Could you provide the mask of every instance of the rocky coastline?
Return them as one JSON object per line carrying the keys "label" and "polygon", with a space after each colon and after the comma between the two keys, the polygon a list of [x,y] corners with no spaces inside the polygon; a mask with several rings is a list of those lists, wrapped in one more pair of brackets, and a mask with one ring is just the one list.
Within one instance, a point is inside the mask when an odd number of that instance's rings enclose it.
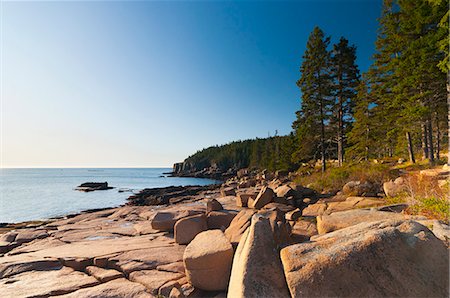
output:
{"label": "rocky coastline", "polygon": [[173,170],[169,175],[173,177],[185,177],[206,178],[215,180],[224,181],[237,175],[238,169],[237,167],[232,167],[225,170],[220,168],[216,166],[206,167],[199,167],[191,163],[185,161],[183,162],[173,164]]}
{"label": "rocky coastline", "polygon": [[404,213],[404,204],[389,205],[383,194],[398,189],[401,182],[395,180],[384,185],[369,185],[355,181],[346,185],[338,195],[332,196],[320,194],[311,189],[294,183],[285,172],[272,173],[241,170],[220,185],[146,189],[131,196],[125,206],[88,211],[44,222],[19,225],[0,231],[0,285],[2,297],[258,297],[362,296],[448,297],[448,263],[449,227],[442,222]]}

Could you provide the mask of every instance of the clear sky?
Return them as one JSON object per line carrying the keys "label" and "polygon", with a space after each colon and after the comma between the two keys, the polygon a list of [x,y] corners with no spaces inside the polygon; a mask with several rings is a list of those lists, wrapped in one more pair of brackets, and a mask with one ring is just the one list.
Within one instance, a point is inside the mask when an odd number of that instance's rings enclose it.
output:
{"label": "clear sky", "polygon": [[1,20],[2,56],[1,125],[1,167],[151,167],[170,166],[202,148],[235,140],[267,136],[278,130],[279,134],[288,134],[300,104],[300,93],[295,83],[299,76],[299,68],[308,36],[316,24],[335,42],[343,35],[357,46],[358,62],[361,70],[367,70],[374,50],[378,17],[381,12],[381,0],[337,1],[310,1],[280,2],[164,1],[115,2],[94,1],[2,2]]}

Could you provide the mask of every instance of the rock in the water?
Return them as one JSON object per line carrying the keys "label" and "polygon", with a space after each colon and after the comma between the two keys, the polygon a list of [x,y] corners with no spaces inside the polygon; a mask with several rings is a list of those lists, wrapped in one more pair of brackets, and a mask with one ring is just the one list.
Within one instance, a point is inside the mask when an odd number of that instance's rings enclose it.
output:
{"label": "rock in the water", "polygon": [[195,236],[203,231],[207,230],[207,225],[206,216],[203,214],[195,215],[183,218],[177,221],[174,228],[174,234],[176,243],[181,244],[187,244],[191,242],[195,237]]}
{"label": "rock in the water", "polygon": [[333,213],[329,215],[325,215],[317,216],[317,229],[319,234],[323,234],[326,233],[358,224],[362,222],[370,222],[382,220],[403,220],[412,218],[419,219],[425,219],[421,217],[412,217],[408,215],[398,213],[378,211],[376,210],[372,210],[354,209],[356,210],[351,210]]}
{"label": "rock in the water", "polygon": [[190,283],[197,288],[209,291],[218,291],[227,289],[230,274],[233,256],[233,250],[232,246],[221,230],[210,230],[198,234],[190,244],[186,247],[183,258],[186,270],[186,275]]}
{"label": "rock in the water", "polygon": [[83,183],[74,189],[77,190],[87,192],[99,190],[106,190],[114,188],[107,185],[109,184],[106,182],[85,182],[87,183]]}
{"label": "rock in the water", "polygon": [[175,223],[180,219],[186,217],[197,214],[200,212],[188,210],[183,210],[181,211],[159,212],[158,211],[152,220],[151,224],[153,229],[161,231],[172,231],[174,228]]}
{"label": "rock in the water", "polygon": [[212,211],[218,211],[223,210],[223,208],[222,204],[215,199],[209,199],[208,201],[207,199],[207,203],[206,212],[208,213]]}
{"label": "rock in the water", "polygon": [[220,211],[213,211],[207,214],[207,223],[208,229],[220,229],[224,232],[230,225],[230,224],[234,218],[237,214],[237,212],[236,211],[228,210],[224,210]]}
{"label": "rock in the water", "polygon": [[225,230],[225,234],[228,239],[233,246],[236,247],[241,239],[242,235],[249,226],[250,226],[251,218],[256,212],[255,210],[249,209],[242,209],[231,222],[229,227]]}
{"label": "rock in the water", "polygon": [[278,251],[271,235],[271,228],[269,220],[260,215],[254,215],[251,220],[251,224],[250,228],[246,230],[238,246],[234,257],[232,270],[228,292],[228,297],[232,298],[239,297],[289,297],[289,293],[284,276],[282,266],[279,257]]}
{"label": "rock in the water", "polygon": [[291,245],[281,250],[281,256],[288,285],[292,297],[448,297],[449,293],[448,283],[449,271],[448,265],[449,257],[446,246],[425,227],[416,222],[410,221],[379,221],[377,222],[363,223],[317,237],[314,242]]}
{"label": "rock in the water", "polygon": [[251,208],[257,209],[261,209],[263,207],[267,204],[273,201],[273,199],[275,195],[274,191],[272,189],[265,186],[264,186],[259,193],[255,199],[249,206]]}

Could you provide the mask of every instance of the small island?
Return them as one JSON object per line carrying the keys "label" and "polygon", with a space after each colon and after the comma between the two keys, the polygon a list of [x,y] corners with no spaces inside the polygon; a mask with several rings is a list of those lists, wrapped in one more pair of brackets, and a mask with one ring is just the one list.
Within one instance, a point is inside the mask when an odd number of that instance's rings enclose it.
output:
{"label": "small island", "polygon": [[85,182],[87,183],[83,183],[75,188],[75,190],[81,191],[84,192],[88,192],[100,190],[106,190],[113,189],[113,187],[108,186],[108,182]]}

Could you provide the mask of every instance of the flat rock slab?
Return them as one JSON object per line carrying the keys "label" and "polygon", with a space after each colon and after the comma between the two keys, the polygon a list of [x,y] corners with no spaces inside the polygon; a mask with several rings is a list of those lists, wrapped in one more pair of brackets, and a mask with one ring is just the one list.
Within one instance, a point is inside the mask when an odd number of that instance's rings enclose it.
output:
{"label": "flat rock slab", "polygon": [[98,238],[90,240],[86,240],[49,248],[27,254],[30,256],[41,257],[49,257],[64,258],[68,257],[85,258],[91,258],[104,255],[129,251],[154,247],[168,246],[172,245],[166,240],[162,238],[153,239],[148,236],[138,236],[134,237],[121,237],[114,239],[110,239]]}
{"label": "flat rock slab", "polygon": [[323,234],[354,225],[364,222],[370,222],[382,220],[395,220],[418,219],[426,219],[422,217],[414,217],[409,215],[398,213],[378,211],[376,210],[368,210],[356,209],[340,212],[336,212],[329,215],[325,215],[317,216],[317,229],[319,234]]}
{"label": "flat rock slab", "polygon": [[443,242],[438,239],[424,226],[414,221],[398,221],[392,220],[363,223],[320,236],[315,238],[313,242],[291,245],[281,250],[281,256],[286,278],[292,297],[448,297],[449,293],[448,283],[449,271],[448,265],[449,259],[448,251]]}
{"label": "flat rock slab", "polygon": [[159,288],[168,282],[179,279],[184,276],[184,274],[171,272],[155,270],[141,270],[143,271],[138,271],[130,273],[130,281],[137,282],[145,286],[150,293],[157,296]]}
{"label": "flat rock slab", "polygon": [[320,202],[313,204],[309,205],[303,210],[302,215],[305,216],[316,216],[324,214],[331,214],[331,213],[343,211],[355,209],[374,207],[383,205],[386,202],[382,199],[373,197],[358,197],[352,196],[347,198],[343,201],[324,202]]}
{"label": "flat rock slab", "polygon": [[183,254],[186,247],[175,244],[169,246],[165,246],[142,249],[124,252],[114,257],[109,258],[108,262],[108,266],[129,274],[134,271],[143,270],[154,269],[158,266],[178,262],[183,260]]}
{"label": "flat rock slab", "polygon": [[116,270],[112,269],[106,269],[94,266],[90,266],[86,267],[86,272],[90,275],[94,277],[98,280],[103,283],[119,278],[123,277],[122,273]]}
{"label": "flat rock slab", "polygon": [[99,285],[83,289],[78,290],[69,294],[65,295],[57,296],[63,298],[119,298],[117,297],[126,298],[151,298],[155,295],[151,295],[144,286],[138,283],[132,282],[124,278],[120,278]]}
{"label": "flat rock slab", "polygon": [[54,258],[33,258],[26,255],[20,255],[16,256],[0,257],[0,279],[16,275],[24,272],[31,271],[39,271],[54,270],[58,270],[62,268],[62,264],[58,259]]}
{"label": "flat rock slab", "polygon": [[56,295],[60,295],[72,292],[82,288],[91,287],[97,285],[99,282],[93,277],[80,272],[75,271],[70,268],[64,267],[58,270],[42,271],[30,271],[21,273],[8,278],[4,278],[0,280],[1,296],[5,298],[8,297],[36,297],[34,296],[44,297]]}

